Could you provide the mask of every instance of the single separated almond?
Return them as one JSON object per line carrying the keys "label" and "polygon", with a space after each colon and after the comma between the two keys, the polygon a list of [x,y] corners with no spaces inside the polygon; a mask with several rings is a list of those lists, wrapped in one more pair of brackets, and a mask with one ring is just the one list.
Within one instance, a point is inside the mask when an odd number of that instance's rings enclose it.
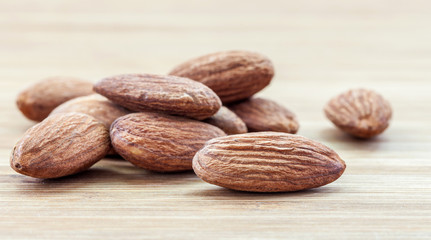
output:
{"label": "single separated almond", "polygon": [[76,112],[83,113],[89,115],[93,117],[101,122],[109,129],[112,123],[118,118],[132,112],[110,101],[104,97],[97,94],[87,96],[79,97],[68,101],[62,104],[53,110],[50,115],[65,113]]}
{"label": "single separated almond", "polygon": [[194,120],[185,118],[150,112],[143,112],[130,114],[119,118],[112,124],[111,131],[111,136],[112,144],[117,152],[125,159],[137,166],[148,170],[160,172],[170,172],[192,170],[192,160],[195,153],[209,140],[216,137],[225,136],[224,132],[218,128],[209,124]]}
{"label": "single separated almond", "polygon": [[18,95],[16,103],[20,111],[29,119],[36,121],[41,121],[47,117],[54,108],[63,103],[71,99],[82,96],[93,94],[93,84],[81,79],[70,77],[50,77],[36,83],[27,88]]}
{"label": "single separated almond", "polygon": [[227,135],[245,133],[247,132],[247,128],[245,123],[234,113],[226,107],[222,106],[216,114],[209,118],[205,120],[205,122],[218,127],[224,131]]}
{"label": "single separated almond", "polygon": [[294,113],[289,110],[281,105],[271,100],[266,99],[262,98],[252,98],[235,104],[229,105],[229,108],[246,123],[247,127],[250,132],[269,131],[284,132],[293,134],[297,132],[299,127],[299,124]]}
{"label": "single separated almond", "polygon": [[356,137],[363,138],[369,138],[377,135],[383,132],[389,125],[392,114],[392,110],[390,104],[379,94],[374,91],[365,89],[354,89],[343,93],[331,99],[324,108],[325,115],[339,128],[343,131]]}
{"label": "single separated almond", "polygon": [[94,85],[94,90],[98,93],[106,97],[116,103],[133,111],[152,111],[188,117],[200,120],[207,118],[215,114],[221,106],[220,100],[214,92],[206,86],[190,79],[172,76],[144,74],[124,74],[103,79]]}
{"label": "single separated almond", "polygon": [[274,69],[272,63],[267,57],[257,53],[245,51],[225,51],[206,55],[201,57],[189,60],[178,66],[169,73],[171,75],[190,78],[206,85],[212,89],[220,98],[224,104],[230,103],[248,98],[261,90],[269,84],[274,74]]}
{"label": "single separated almond", "polygon": [[343,160],[331,149],[319,143],[301,136],[284,133],[270,132],[261,132],[257,133],[249,133],[216,138],[209,141],[204,146],[195,156],[193,160],[193,168],[196,174],[203,180],[209,183],[235,190],[257,192],[278,192],[295,191],[313,188],[328,184],[339,178],[344,171],[346,166]]}
{"label": "single separated almond", "polygon": [[106,155],[110,148],[109,132],[107,128],[101,123],[92,117],[85,114],[77,113],[68,113],[66,114],[57,114],[49,117],[40,123],[34,126],[27,131],[22,139],[16,144],[11,157],[11,167],[19,173],[37,178],[56,178],[73,174],[86,170]]}

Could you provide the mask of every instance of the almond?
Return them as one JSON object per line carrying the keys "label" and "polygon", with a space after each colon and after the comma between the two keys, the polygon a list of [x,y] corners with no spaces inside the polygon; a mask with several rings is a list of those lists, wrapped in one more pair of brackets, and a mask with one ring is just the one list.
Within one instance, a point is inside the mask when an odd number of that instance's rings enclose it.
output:
{"label": "almond", "polygon": [[66,114],[57,114],[49,117],[40,123],[34,126],[27,131],[22,139],[16,144],[11,157],[11,167],[19,173],[37,178],[56,178],[73,174],[86,170],[106,155],[110,148],[109,131],[104,125],[92,117],[81,113],[68,113]]}
{"label": "almond", "polygon": [[27,88],[18,95],[16,103],[20,111],[29,119],[36,121],[41,121],[47,117],[54,108],[63,103],[71,99],[81,96],[89,95],[93,93],[92,88],[92,83],[77,78],[69,77],[50,77],[36,83]]}
{"label": "almond", "polygon": [[94,86],[94,90],[114,102],[133,111],[153,111],[193,118],[198,120],[202,120],[215,114],[221,106],[220,100],[214,92],[206,86],[190,79],[172,76],[144,74],[126,74],[106,78],[101,80]]}
{"label": "almond", "polygon": [[195,153],[209,140],[213,138],[226,135],[223,131],[216,127],[209,124],[194,120],[180,117],[166,115],[161,113],[143,112],[130,114],[119,118],[112,124],[111,131],[112,144],[117,152],[124,158],[137,166],[148,170],[160,172],[170,172],[192,170],[192,160]]}
{"label": "almond", "polygon": [[363,138],[369,138],[377,135],[383,132],[389,125],[392,114],[391,106],[387,100],[386,100],[379,94],[374,91],[365,89],[354,89],[343,93],[331,99],[324,108],[324,111],[329,120],[331,121],[339,128],[343,131],[356,137]]}
{"label": "almond", "polygon": [[234,113],[224,106],[222,106],[216,114],[209,118],[205,120],[205,122],[218,127],[224,131],[225,133],[230,135],[233,134],[238,134],[245,133],[247,132],[247,128],[245,123]]}
{"label": "almond", "polygon": [[66,113],[75,112],[83,113],[89,115],[93,117],[101,122],[109,129],[113,121],[120,117],[131,113],[130,111],[110,101],[104,97],[97,94],[87,96],[79,97],[68,101],[62,104],[53,110],[50,115],[62,113]]}
{"label": "almond", "polygon": [[252,98],[229,106],[230,109],[236,114],[246,123],[247,127],[250,132],[269,131],[284,132],[293,134],[297,132],[299,127],[299,124],[294,113],[287,109],[281,105],[271,100],[260,98]]}
{"label": "almond", "polygon": [[328,184],[339,178],[345,170],[345,163],[333,150],[319,143],[301,136],[284,133],[270,132],[260,132],[258,133],[249,133],[216,138],[207,142],[204,148],[197,152],[193,160],[193,168],[196,174],[203,180],[209,183],[235,190],[257,192],[278,192],[295,191],[313,188]]}
{"label": "almond", "polygon": [[224,104],[230,103],[248,98],[261,90],[269,84],[274,74],[274,69],[270,60],[266,57],[257,53],[245,51],[227,51],[223,52],[219,52],[192,59],[178,66],[168,74],[188,78],[201,82],[211,88],[220,98]]}

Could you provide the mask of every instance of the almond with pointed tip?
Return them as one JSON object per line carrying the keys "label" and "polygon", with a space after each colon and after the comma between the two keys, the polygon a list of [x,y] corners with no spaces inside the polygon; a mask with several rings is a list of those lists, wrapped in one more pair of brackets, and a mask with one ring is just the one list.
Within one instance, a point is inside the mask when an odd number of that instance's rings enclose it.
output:
{"label": "almond with pointed tip", "polygon": [[92,89],[93,87],[92,83],[73,77],[59,77],[52,77],[44,79],[30,86],[21,92],[18,96],[16,102],[19,109],[28,119],[36,121],[41,121],[47,117],[54,108],[63,103],[71,99],[82,96],[89,95],[94,93]]}
{"label": "almond with pointed tip", "polygon": [[200,120],[207,118],[215,114],[221,106],[221,102],[218,96],[210,89],[206,86],[198,82],[186,78],[164,75],[142,74],[126,74],[105,78],[94,85],[94,90],[114,102],[133,111],[149,111],[160,112],[168,114],[183,116]]}
{"label": "almond with pointed tip", "polygon": [[112,124],[111,131],[111,138],[112,144],[117,152],[125,159],[137,166],[149,170],[159,172],[174,172],[192,170],[192,160],[194,155],[200,148],[204,146],[205,142],[213,138],[227,135],[221,129],[206,123],[190,119],[153,112],[142,112],[140,113],[133,113],[119,118]]}
{"label": "almond with pointed tip", "polygon": [[281,192],[296,191],[319,187],[331,183],[340,177],[344,171],[346,166],[343,160],[331,149],[319,143],[301,136],[286,133],[268,132],[259,132],[234,135],[212,139],[196,154],[193,160],[193,168],[198,177],[209,183],[235,190],[255,192]]}
{"label": "almond with pointed tip", "polygon": [[[79,97],[70,100],[62,104],[53,110],[50,115],[66,113],[75,112],[83,113],[91,116],[98,120],[105,125],[107,129],[110,129],[111,124],[118,118],[132,112],[112,102],[106,98],[98,94],[94,94],[87,96]],[[113,148],[106,155],[115,155],[117,154]]]}
{"label": "almond with pointed tip", "polygon": [[169,73],[171,75],[190,78],[206,85],[213,90],[220,98],[224,104],[230,103],[245,99],[255,94],[267,86],[270,82],[274,74],[274,69],[272,63],[267,57],[255,52],[243,51],[226,51],[222,52],[218,52],[206,55],[193,59],[189,60],[178,66]]}
{"label": "almond with pointed tip", "polygon": [[254,97],[246,100],[235,104],[229,105],[229,108],[244,121],[247,127],[250,132],[269,131],[284,132],[293,134],[297,132],[299,128],[299,124],[297,119],[294,113],[289,110],[281,105],[271,100],[260,98]]}
{"label": "almond with pointed tip", "polygon": [[244,122],[234,113],[226,107],[222,106],[216,114],[209,118],[205,120],[205,122],[218,127],[224,131],[228,135],[245,133],[247,132],[247,128]]}
{"label": "almond with pointed tip", "polygon": [[49,117],[40,123],[34,126],[27,131],[22,139],[16,144],[11,156],[11,167],[19,173],[36,178],[56,178],[73,174],[86,170],[105,156],[110,149],[109,131],[104,125],[92,117],[85,114],[77,113],[69,113],[65,114],[57,114]]}
{"label": "almond with pointed tip", "polygon": [[354,89],[343,93],[331,99],[324,108],[324,111],[328,119],[335,125],[343,131],[356,137],[363,138],[369,138],[377,135],[383,132],[389,125],[392,114],[392,110],[388,101],[384,99],[381,95],[374,91],[365,89]]}

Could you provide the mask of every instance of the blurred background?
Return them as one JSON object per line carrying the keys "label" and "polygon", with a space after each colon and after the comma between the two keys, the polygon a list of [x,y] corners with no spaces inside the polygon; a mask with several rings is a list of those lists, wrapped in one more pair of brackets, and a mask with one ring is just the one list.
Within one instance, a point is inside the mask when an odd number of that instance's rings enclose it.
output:
{"label": "blurred background", "polygon": [[[424,107],[420,100],[428,95],[429,89],[419,87],[421,82],[429,82],[431,77],[431,13],[429,1],[374,0],[354,1],[337,0],[333,1],[314,0],[298,1],[273,0],[259,1],[240,1],[220,0],[216,1],[170,0],[147,1],[133,0],[111,1],[61,0],[26,0],[12,1],[0,0],[0,87],[9,89],[7,99],[9,103],[23,86],[52,75],[64,75],[80,77],[94,81],[112,74],[145,72],[163,74],[183,61],[200,55],[222,50],[242,49],[263,53],[273,60],[277,73],[271,85],[262,94],[266,96],[272,87],[281,90],[271,92],[271,97],[284,101],[303,118],[314,117],[322,118],[321,107],[331,96],[351,87],[368,87],[379,91],[397,105],[409,102],[410,107]],[[396,118],[407,118],[402,114],[396,114]],[[403,95],[414,90],[414,95]],[[405,84],[399,92],[399,84]],[[429,116],[430,112],[421,112]]]}

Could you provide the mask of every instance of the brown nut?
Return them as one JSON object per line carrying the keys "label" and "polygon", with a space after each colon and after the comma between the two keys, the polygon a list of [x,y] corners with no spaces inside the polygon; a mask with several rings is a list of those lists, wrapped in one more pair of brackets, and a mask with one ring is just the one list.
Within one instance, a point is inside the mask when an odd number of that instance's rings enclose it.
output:
{"label": "brown nut", "polygon": [[79,97],[68,101],[60,105],[52,111],[50,115],[62,113],[66,113],[75,112],[83,113],[89,115],[93,117],[101,122],[109,129],[113,121],[120,117],[131,113],[130,111],[110,101],[104,97],[97,94],[87,96]]}
{"label": "brown nut", "polygon": [[110,148],[109,131],[104,125],[92,117],[85,114],[77,113],[69,113],[65,114],[57,114],[49,117],[40,123],[34,126],[27,131],[24,136],[16,145],[11,156],[11,167],[19,173],[37,178],[56,178],[73,174],[86,170],[106,155]]}
{"label": "brown nut", "polygon": [[247,128],[245,123],[234,113],[230,110],[224,106],[222,106],[216,114],[209,118],[204,121],[221,129],[228,135],[245,133],[247,132]]}
{"label": "brown nut", "polygon": [[207,140],[217,137],[226,135],[223,131],[216,127],[206,123],[190,119],[151,112],[144,112],[140,113],[133,113],[119,118],[112,124],[111,131],[111,136],[112,144],[117,152],[125,159],[137,166],[149,170],[159,172],[172,172],[190,170],[192,169],[192,160],[195,153],[204,145]]}
{"label": "brown nut", "polygon": [[229,105],[229,108],[236,114],[246,123],[247,127],[250,132],[269,131],[284,132],[293,134],[297,132],[299,128],[299,124],[294,113],[277,103],[271,100],[256,97],[235,104]]}
{"label": "brown nut", "polygon": [[54,108],[63,103],[71,99],[81,96],[89,95],[93,93],[92,87],[93,87],[92,83],[77,78],[69,77],[50,77],[36,83],[27,88],[18,95],[16,103],[20,111],[29,119],[36,121],[41,121],[47,117]]}
{"label": "brown nut", "polygon": [[269,84],[274,74],[274,69],[270,60],[266,57],[257,53],[245,51],[224,51],[210,54],[187,61],[173,69],[169,74],[177,76],[190,78],[206,85],[216,93],[224,104],[230,103],[248,98],[261,90]]}
{"label": "brown nut", "polygon": [[383,132],[389,125],[392,114],[392,110],[390,104],[379,94],[374,91],[365,89],[354,89],[343,93],[331,99],[324,108],[324,111],[328,119],[335,125],[343,131],[356,137],[363,138],[369,138],[377,135]]}
{"label": "brown nut", "polygon": [[346,166],[343,160],[331,149],[319,143],[301,136],[284,133],[270,132],[259,132],[234,135],[212,139],[196,154],[193,160],[193,168],[198,177],[209,183],[235,190],[257,192],[278,192],[295,191],[319,187],[331,183],[340,177],[344,171]]}
{"label": "brown nut", "polygon": [[124,74],[103,79],[94,85],[94,90],[114,102],[133,111],[152,111],[188,117],[200,120],[207,118],[215,114],[221,106],[220,100],[214,92],[206,86],[190,79],[172,76],[144,74]]}

